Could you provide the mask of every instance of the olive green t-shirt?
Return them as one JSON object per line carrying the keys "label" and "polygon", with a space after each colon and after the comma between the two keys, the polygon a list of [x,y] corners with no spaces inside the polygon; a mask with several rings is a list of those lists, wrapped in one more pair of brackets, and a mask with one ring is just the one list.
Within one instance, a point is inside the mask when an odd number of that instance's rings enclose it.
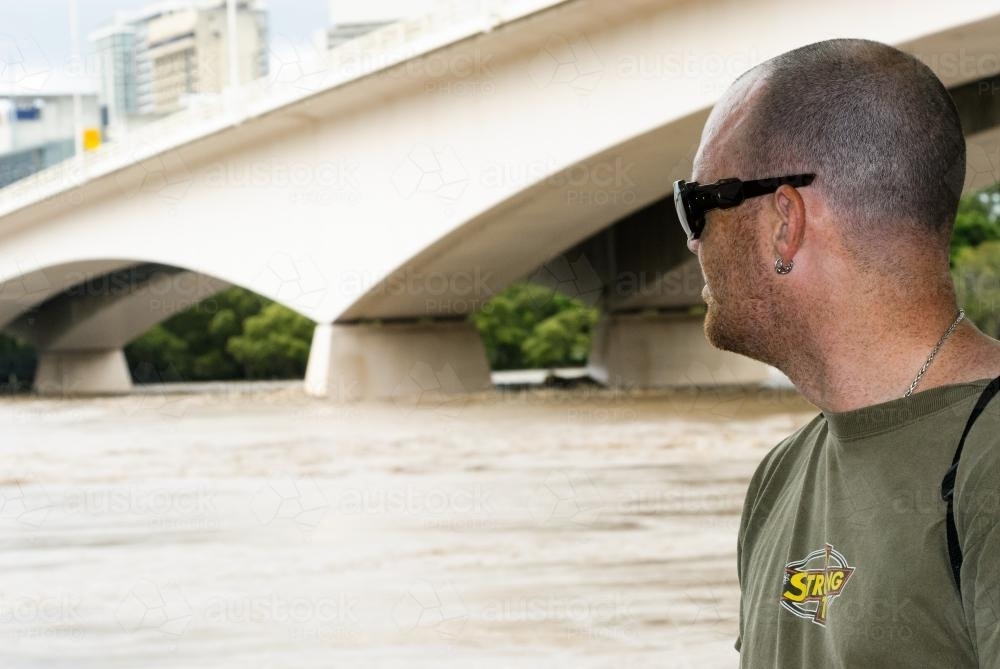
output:
{"label": "olive green t-shirt", "polygon": [[991,379],[937,387],[902,398],[846,412],[823,412],[775,447],[761,463],[751,481],[744,505],[738,541],[738,571],[741,591],[739,636],[736,641],[743,668],[811,667],[958,669],[1000,666],[1000,397],[995,398],[976,422],[965,443],[956,481],[954,507],[957,531],[964,555],[961,596],[954,584],[949,558],[941,484],[974,404]]}

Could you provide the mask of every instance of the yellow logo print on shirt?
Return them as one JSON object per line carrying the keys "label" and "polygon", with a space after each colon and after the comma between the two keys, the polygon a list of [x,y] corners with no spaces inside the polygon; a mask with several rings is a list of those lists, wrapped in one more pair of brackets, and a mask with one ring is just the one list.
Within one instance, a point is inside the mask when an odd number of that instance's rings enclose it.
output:
{"label": "yellow logo print on shirt", "polygon": [[783,591],[780,600],[781,606],[796,616],[809,619],[821,626],[825,626],[830,605],[833,599],[840,595],[854,571],[848,564],[846,558],[829,544],[825,544],[824,548],[809,553],[804,559],[788,563],[785,567]]}

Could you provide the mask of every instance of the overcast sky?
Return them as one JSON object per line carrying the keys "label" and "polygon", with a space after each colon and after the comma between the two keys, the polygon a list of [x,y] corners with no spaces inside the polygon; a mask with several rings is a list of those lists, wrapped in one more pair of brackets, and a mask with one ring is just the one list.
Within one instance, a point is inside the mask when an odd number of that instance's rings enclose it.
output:
{"label": "overcast sky", "polygon": [[[69,0],[0,0],[0,61],[12,61],[11,52],[19,53],[27,64],[26,68],[40,80],[43,68],[48,68],[43,90],[47,92],[63,92],[81,85],[90,90],[95,89],[91,82],[66,74],[65,67],[71,56],[68,11]],[[271,0],[267,3],[272,37],[279,36],[300,44],[328,24],[331,7],[331,0]],[[148,0],[79,0],[81,44],[86,51],[88,33],[109,20],[116,11],[136,9],[148,4]],[[333,0],[343,4],[343,15],[356,13],[360,9],[377,13],[403,11],[433,0]],[[12,75],[0,72],[0,80],[9,82]]]}

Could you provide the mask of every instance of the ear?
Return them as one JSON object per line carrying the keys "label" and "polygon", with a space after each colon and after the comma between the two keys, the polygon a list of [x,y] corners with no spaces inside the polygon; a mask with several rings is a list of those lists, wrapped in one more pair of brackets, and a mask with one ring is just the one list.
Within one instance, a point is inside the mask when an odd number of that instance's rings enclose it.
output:
{"label": "ear", "polygon": [[781,258],[784,263],[791,262],[804,240],[806,223],[806,210],[804,200],[797,189],[789,185],[783,185],[774,193],[773,202],[778,215],[772,233],[773,250],[776,256]]}

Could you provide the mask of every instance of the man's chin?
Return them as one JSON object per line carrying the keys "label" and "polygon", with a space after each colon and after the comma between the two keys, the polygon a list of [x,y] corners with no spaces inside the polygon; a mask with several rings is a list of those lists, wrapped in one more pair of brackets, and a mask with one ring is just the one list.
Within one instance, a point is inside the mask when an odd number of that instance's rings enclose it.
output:
{"label": "man's chin", "polygon": [[719,350],[738,354],[768,364],[773,364],[769,350],[765,342],[755,335],[758,331],[751,325],[747,324],[745,329],[734,328],[731,322],[725,320],[720,316],[718,305],[714,305],[707,310],[704,323],[704,330],[706,338],[710,345]]}
{"label": "man's chin", "polygon": [[718,304],[708,300],[704,324],[704,330],[706,338],[711,345],[720,350],[743,354],[742,338],[735,335],[723,320],[719,311]]}

